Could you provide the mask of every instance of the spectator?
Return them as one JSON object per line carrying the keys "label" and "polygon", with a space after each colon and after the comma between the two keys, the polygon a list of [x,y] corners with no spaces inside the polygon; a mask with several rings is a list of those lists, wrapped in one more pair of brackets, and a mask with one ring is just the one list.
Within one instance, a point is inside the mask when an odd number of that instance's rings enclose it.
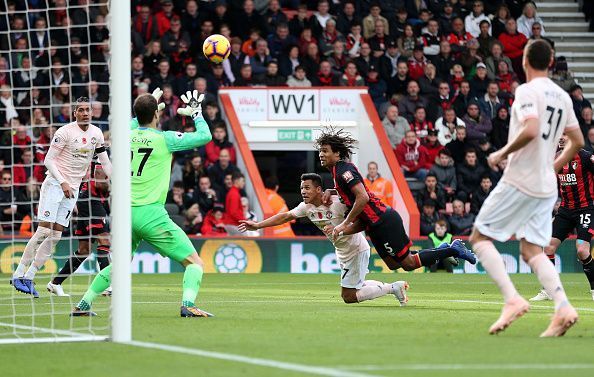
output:
{"label": "spectator", "polygon": [[433,174],[427,174],[424,181],[425,186],[422,190],[418,192],[417,197],[417,204],[419,209],[421,209],[424,203],[428,200],[433,200],[435,209],[438,213],[445,212],[446,196],[445,192],[438,183],[437,176]]}
{"label": "spectator", "polygon": [[379,59],[372,56],[371,53],[371,49],[368,43],[364,42],[361,45],[360,53],[358,57],[353,60],[357,66],[357,70],[363,76],[367,76],[368,71],[370,66],[373,65],[377,67],[379,64]]}
{"label": "spectator", "polygon": [[476,40],[479,42],[479,48],[478,53],[484,61],[486,58],[490,56],[493,43],[498,43],[498,39],[490,35],[490,28],[491,24],[488,20],[481,21],[479,26],[480,28],[480,33]]}
{"label": "spectator", "polygon": [[550,39],[543,36],[543,27],[541,23],[539,22],[534,22],[532,25],[532,35],[529,39],[533,40],[542,39],[546,41],[550,44],[554,50],[555,46],[554,42]]}
{"label": "spectator", "polygon": [[453,5],[450,1],[446,1],[443,5],[442,11],[438,14],[438,20],[440,24],[440,29],[443,35],[445,36],[449,35],[452,31],[452,25],[453,21],[456,16]]}
{"label": "spectator", "polygon": [[323,32],[320,36],[318,40],[318,44],[320,52],[323,56],[329,56],[332,54],[334,43],[338,41],[343,43],[347,41],[341,33],[336,30],[336,23],[333,19],[329,19],[326,23],[326,26]]}
{"label": "spectator", "polygon": [[258,80],[260,82],[264,85],[269,86],[274,86],[278,87],[281,86],[285,86],[287,78],[278,74],[278,61],[272,60],[266,65],[266,73],[261,75]]}
{"label": "spectator", "polygon": [[429,131],[434,129],[433,123],[426,119],[426,111],[424,107],[419,106],[415,109],[413,121],[410,124],[410,129],[414,131],[419,139],[424,140],[427,136]]}
{"label": "spectator", "polygon": [[248,0],[244,1],[242,11],[238,12],[233,24],[233,34],[237,36],[243,40],[247,39],[251,31],[256,30],[261,31],[264,35],[268,35],[268,28],[264,19],[255,9],[253,0]]}
{"label": "spectator", "polygon": [[423,202],[421,209],[420,230],[422,236],[426,236],[433,231],[434,228],[437,221],[439,221],[440,217],[436,210],[435,200],[428,199]]}
{"label": "spectator", "polygon": [[482,165],[478,163],[476,149],[470,148],[465,151],[464,163],[456,166],[457,170],[457,184],[458,186],[457,197],[465,201],[469,201],[471,194],[479,188],[482,176],[486,173],[486,169]]}
{"label": "spectator", "polygon": [[310,37],[311,35],[311,28],[310,23],[308,17],[307,4],[299,4],[296,14],[293,17],[288,24],[291,35],[300,36],[305,28],[309,28]]}
{"label": "spectator", "polygon": [[499,91],[499,85],[494,81],[489,83],[487,89],[487,93],[483,97],[479,99],[479,106],[481,113],[485,114],[491,119],[496,118],[499,108],[502,107],[502,103],[498,95]]}
{"label": "spectator", "polygon": [[302,64],[301,59],[299,55],[299,49],[297,45],[292,45],[287,48],[288,54],[283,54],[280,58],[279,65],[279,69],[280,75],[287,77],[293,74],[296,68]]}
{"label": "spectator", "polygon": [[204,219],[201,229],[202,236],[207,237],[222,237],[228,235],[225,226],[223,219],[224,219],[225,215],[223,207],[219,205],[220,206],[215,206],[212,210],[208,211]]}
{"label": "spectator", "polygon": [[344,35],[348,35],[354,25],[358,25],[361,30],[361,23],[360,18],[356,13],[355,3],[352,1],[346,1],[343,5],[342,11],[338,14],[337,21],[337,29]]}
{"label": "spectator", "polygon": [[460,84],[459,92],[456,97],[454,101],[453,106],[458,117],[462,117],[466,114],[467,108],[470,103],[474,101],[478,101],[478,99],[475,95],[471,93],[471,89],[469,81],[463,80]]}
{"label": "spectator", "polygon": [[17,207],[16,203],[20,194],[19,188],[13,186],[12,177],[11,173],[5,170],[1,172],[2,179],[0,183],[0,229],[7,229],[11,228],[17,214]]}
{"label": "spectator", "polygon": [[429,63],[425,57],[423,53],[423,46],[419,45],[414,48],[412,57],[408,59],[408,67],[409,75],[412,80],[417,80],[424,75],[425,66]]}
{"label": "spectator", "polygon": [[407,22],[408,16],[407,11],[405,7],[401,6],[396,12],[396,18],[390,18],[389,24],[391,33],[394,37],[398,38],[404,35],[405,33],[406,26],[412,26]]}
{"label": "spectator", "polygon": [[460,200],[457,199],[453,201],[453,214],[449,217],[449,221],[451,228],[452,234],[456,236],[461,235],[469,235],[472,229],[475,219],[475,215],[469,213],[465,213],[465,207],[464,203]]}
{"label": "spectator", "polygon": [[361,47],[365,40],[362,35],[362,29],[360,24],[355,23],[351,26],[350,31],[347,35],[346,40],[346,47],[348,54],[349,58],[354,58],[358,57],[360,53]]}
{"label": "spectator", "polygon": [[594,128],[590,128],[588,131],[587,138],[585,141],[585,144],[584,149],[585,149],[591,152],[594,152]]}
{"label": "spectator", "polygon": [[159,63],[164,60],[167,60],[166,56],[162,53],[160,41],[156,40],[149,43],[143,61],[144,71],[148,77],[155,75],[159,72],[158,67]]}
{"label": "spectator", "polygon": [[582,110],[585,107],[592,107],[590,101],[586,99],[583,95],[583,90],[580,85],[576,84],[570,88],[569,92],[572,99],[574,112],[580,121]]}
{"label": "spectator", "polygon": [[466,50],[461,53],[459,57],[460,63],[464,69],[466,77],[475,77],[475,69],[478,68],[478,64],[482,62],[482,58],[478,53],[479,47],[479,43],[476,39],[472,39],[467,42],[467,46]]}
{"label": "spectator", "polygon": [[179,17],[175,16],[171,19],[170,28],[165,32],[161,40],[162,51],[166,54],[170,54],[178,50],[179,44],[182,40],[186,42],[187,46],[191,46],[191,40],[190,36],[186,30],[182,30],[181,21]]}
{"label": "spectator", "polygon": [[440,51],[440,46],[441,36],[439,30],[439,24],[437,20],[431,18],[428,22],[425,32],[422,34],[421,38],[424,47],[423,50],[424,55],[430,59],[438,55]]}
{"label": "spectator", "polygon": [[452,22],[452,30],[448,36],[446,41],[451,45],[454,56],[459,57],[465,51],[468,43],[473,37],[468,31],[464,29],[464,22],[461,17],[456,17]]}
{"label": "spectator", "polygon": [[461,119],[456,116],[456,112],[453,108],[449,108],[444,111],[444,116],[436,120],[435,127],[437,134],[439,143],[444,146],[450,142],[456,139],[456,134],[455,129],[460,126],[465,128],[465,123]]}
{"label": "spectator", "polygon": [[[249,221],[253,221],[257,222],[258,218],[255,212],[250,209],[250,206],[249,199],[245,196],[241,198],[241,201],[245,219]],[[258,231],[246,231],[243,235],[250,237],[258,237],[260,236],[260,232]]]}
{"label": "spectator", "polygon": [[408,74],[408,66],[407,62],[401,60],[397,64],[397,68],[396,75],[389,80],[388,85],[388,96],[397,103],[407,94],[407,90],[409,83],[411,80]]}
{"label": "spectator", "polygon": [[593,128],[594,128],[593,113],[593,109],[590,107],[583,107],[582,110],[581,114],[580,121],[579,120],[581,130],[584,136],[584,140],[588,139],[589,130]]}
{"label": "spectator", "polygon": [[323,30],[327,28],[327,21],[333,20],[332,16],[329,12],[330,7],[329,6],[329,2],[326,0],[319,0],[317,6],[317,11],[315,11],[309,21],[312,26],[312,31],[316,37],[321,35]]}
{"label": "spectator", "polygon": [[269,53],[267,41],[261,39],[256,42],[256,51],[254,56],[250,57],[250,64],[254,75],[265,74],[267,70],[266,67],[268,63],[272,60],[272,58]]}
{"label": "spectator", "polygon": [[407,96],[403,98],[399,101],[399,113],[410,122],[413,122],[415,112],[418,107],[423,107],[424,109],[427,105],[427,101],[419,95],[420,89],[417,81],[412,80],[408,83],[407,90]]}
{"label": "spectator", "polygon": [[331,65],[328,61],[324,61],[319,64],[319,69],[314,79],[315,86],[338,86],[339,83],[338,78],[332,71]]}
{"label": "spectator", "polygon": [[199,154],[194,154],[189,157],[186,161],[184,166],[183,177],[183,186],[187,193],[192,193],[198,189],[200,177],[201,177],[206,173],[203,163],[202,165],[202,158]]}
{"label": "spectator", "polygon": [[342,75],[339,82],[339,86],[353,87],[364,86],[365,82],[362,77],[358,74],[356,66],[354,62],[348,62],[346,65],[345,71]]}
{"label": "spectator", "polygon": [[428,154],[428,166],[430,167],[434,164],[439,153],[444,147],[439,143],[438,138],[438,131],[434,129],[430,129],[425,139],[423,144],[427,150]]}
{"label": "spectator", "polygon": [[454,64],[450,72],[451,77],[450,80],[450,85],[453,91],[457,93],[459,93],[460,87],[462,83],[462,82],[467,81],[465,78],[465,74],[463,68],[460,64]]}
{"label": "spectator", "polygon": [[493,145],[496,149],[500,149],[507,144],[508,137],[509,133],[509,127],[510,121],[509,112],[507,107],[502,106],[498,108],[497,116],[493,120],[492,125],[492,129],[491,138]]}
{"label": "spectator", "polygon": [[411,130],[406,132],[405,137],[395,150],[396,157],[406,178],[412,177],[422,181],[424,180],[427,173],[427,165],[428,153],[425,147],[422,146],[414,131]]}
{"label": "spectator", "polygon": [[445,81],[449,81],[451,77],[451,72],[454,66],[457,62],[456,58],[452,53],[452,49],[450,43],[446,40],[442,40],[440,43],[440,51],[438,55],[433,59],[436,67],[437,72],[437,76],[441,79]]}
{"label": "spectator", "polygon": [[[467,32],[469,32],[475,39],[480,33],[480,22],[484,20],[490,22],[489,18],[483,13],[484,6],[482,1],[473,1],[472,11],[465,19],[465,28]],[[489,35],[491,32],[490,27],[489,29]]]}
{"label": "spectator", "polygon": [[403,117],[399,115],[398,107],[394,105],[390,105],[387,109],[385,117],[382,122],[384,129],[393,149],[395,149],[401,142],[405,135],[405,132],[410,129],[408,121]]}
{"label": "spectator", "polygon": [[[420,93],[425,96],[440,96],[439,88],[441,80],[437,78],[436,73],[437,75],[436,67],[432,63],[428,63],[425,67],[423,76],[419,78],[418,82],[420,89]],[[449,84],[448,86],[448,92],[449,90]]]}
{"label": "spectator", "polygon": [[214,208],[215,204],[218,199],[217,195],[214,189],[212,188],[210,178],[205,175],[199,177],[197,189],[193,193],[193,202],[199,203],[198,204],[201,212],[204,217],[207,212]]}
{"label": "spectator", "polygon": [[348,62],[348,58],[344,50],[344,43],[340,41],[335,41],[333,45],[333,49],[327,60],[331,64],[333,73],[339,76],[344,72],[345,66]]}
{"label": "spectator", "polygon": [[502,44],[504,49],[504,54],[510,58],[512,62],[513,71],[517,73],[520,77],[523,71],[522,64],[523,49],[527,43],[527,39],[525,35],[518,32],[517,27],[516,20],[509,18],[506,23],[506,31],[497,37]]}
{"label": "spectator", "polygon": [[448,149],[444,149],[440,150],[434,165],[430,168],[429,174],[435,175],[435,176],[440,187],[444,190],[448,197],[453,197],[457,188],[457,182],[456,171],[454,166],[454,162]]}
{"label": "spectator", "polygon": [[177,213],[171,213],[174,215],[179,215],[183,213],[185,209],[189,204],[189,198],[186,196],[183,183],[182,181],[175,181],[171,190],[170,189],[167,195],[166,202],[168,204],[176,204],[178,209]]}
{"label": "spectator", "polygon": [[226,74],[229,79],[232,83],[240,76],[240,70],[243,64],[249,64],[249,57],[241,50],[242,40],[236,37],[233,37],[230,42],[231,46],[231,52],[228,58],[222,62]]}
{"label": "spectator", "polygon": [[245,40],[242,45],[242,49],[241,49],[244,54],[250,58],[254,56],[256,54],[256,50],[257,42],[261,39],[260,32],[258,29],[251,29],[249,39]]}
{"label": "spectator", "polygon": [[294,74],[290,75],[286,83],[287,86],[292,87],[311,87],[312,83],[307,79],[305,70],[303,66],[300,65],[295,68]]}
{"label": "spectator", "polygon": [[362,22],[363,26],[363,35],[365,39],[369,39],[376,35],[377,31],[377,26],[380,22],[384,29],[381,31],[386,33],[384,34],[389,34],[389,24],[387,19],[380,15],[381,9],[379,4],[371,4],[370,11],[369,15],[364,18]]}
{"label": "spectator", "polygon": [[[284,199],[278,194],[279,187],[279,182],[277,176],[269,176],[265,181],[265,193],[269,204],[274,215],[285,212],[289,210]],[[277,226],[271,228],[274,236],[283,237],[293,237],[295,236],[289,222],[284,224]]]}
{"label": "spectator", "polygon": [[20,160],[13,167],[13,184],[20,186],[24,186],[30,177],[32,177],[34,172],[33,163],[33,154],[31,149],[24,149],[20,156]]}
{"label": "spectator", "polygon": [[372,65],[369,67],[366,79],[366,83],[368,87],[368,91],[371,98],[376,108],[376,110],[381,108],[386,102],[386,98],[387,86],[386,82],[381,78],[378,71],[376,67]]}
{"label": "spectator", "polygon": [[[436,222],[432,232],[428,235],[428,239],[432,241],[434,249],[438,247],[444,243],[451,243],[453,238],[451,233],[447,232],[448,225],[445,219],[441,219]],[[436,272],[442,266],[448,273],[452,273],[454,265],[449,257],[436,263],[430,267],[430,272]]]}
{"label": "spectator", "polygon": [[27,129],[25,126],[21,125],[17,118],[13,118],[10,127],[14,131],[14,135],[12,137],[12,162],[15,163],[21,160],[21,156],[24,151],[32,149],[31,148],[32,141],[30,137],[27,133]]}
{"label": "spectator", "polygon": [[[313,44],[317,47],[318,47],[318,43],[316,38],[314,37],[313,37],[311,28],[307,27],[301,32],[300,38],[298,43],[300,50],[301,54],[305,55],[309,55],[309,46]],[[318,48],[317,55],[319,58],[319,50]]]}
{"label": "spectator", "polygon": [[303,65],[309,79],[313,82],[315,82],[315,76],[318,71],[321,60],[318,47],[316,43],[310,43],[307,47],[307,51],[305,56],[303,59]]}
{"label": "spectator", "polygon": [[509,9],[506,5],[502,4],[498,8],[492,21],[492,33],[493,37],[498,38],[506,30],[506,26],[507,20],[511,18],[511,15]]}
{"label": "spectator", "polygon": [[[287,17],[283,12],[281,8],[279,0],[270,0],[268,3],[268,7],[264,14],[264,20],[267,26],[267,30],[271,31],[276,29],[277,33],[280,25],[286,26],[286,32],[288,36],[289,31],[287,23]],[[279,58],[276,55],[275,58]]]}
{"label": "spectator", "polygon": [[211,64],[211,71],[206,75],[207,79],[207,91],[211,93],[216,96],[218,94],[218,90],[221,88],[227,87],[231,85],[230,81],[227,77],[224,71],[224,68],[222,64]]}
{"label": "spectator", "polygon": [[472,196],[471,204],[471,208],[470,212],[475,215],[477,215],[487,197],[491,193],[492,189],[492,183],[491,179],[488,175],[484,175],[481,179],[480,185],[479,189],[474,192]]}
{"label": "spectator", "polygon": [[238,171],[237,167],[232,163],[230,162],[231,156],[229,150],[225,149],[221,149],[219,155],[218,161],[212,164],[208,168],[207,173],[215,189],[220,190],[224,189],[224,179],[227,174],[231,174]]}
{"label": "spectator", "polygon": [[486,169],[484,170],[489,170],[489,166],[487,162],[487,159],[490,154],[496,151],[496,150],[492,145],[489,139],[485,138],[486,139],[481,139],[478,144],[477,155],[478,162]]}
{"label": "spectator", "polygon": [[173,94],[173,90],[170,84],[166,83],[161,86],[163,93],[161,99],[162,103],[164,103],[165,107],[162,112],[160,118],[161,122],[167,122],[173,119],[177,116],[177,110],[182,103],[178,97]]}
{"label": "spectator", "polygon": [[229,142],[225,123],[221,121],[215,124],[212,130],[213,139],[205,146],[206,159],[205,164],[208,168],[211,165],[216,163],[220,157],[220,153],[224,148],[229,154],[230,161],[232,164],[236,164],[236,152],[233,144]]}
{"label": "spectator", "polygon": [[159,36],[159,32],[157,18],[153,15],[151,15],[150,7],[147,5],[142,5],[137,15],[132,20],[134,29],[142,38],[144,44],[148,44],[152,40],[156,40]]}
{"label": "spectator", "polygon": [[232,186],[227,193],[225,200],[225,217],[224,221],[228,231],[232,236],[239,233],[236,229],[240,220],[245,220],[243,209],[241,202],[241,190],[243,190],[245,186],[245,179],[242,173],[236,171],[232,176]]}
{"label": "spectator", "polygon": [[[290,35],[288,25],[284,22],[280,21],[276,26],[276,30],[275,34],[268,36],[267,42],[270,52],[270,56],[274,59],[279,59],[287,50],[289,46],[296,45],[297,41],[294,36]],[[272,0],[270,4],[274,3],[278,4],[278,0]],[[282,12],[280,13],[284,16]]]}
{"label": "spectator", "polygon": [[536,14],[536,8],[535,4],[531,2],[527,2],[524,6],[523,10],[523,14],[517,20],[517,26],[518,32],[524,34],[527,38],[531,38],[533,36],[532,27],[534,23],[539,23],[541,26],[541,35],[544,35],[544,31],[543,22],[541,18]]}
{"label": "spectator", "polygon": [[220,115],[218,105],[214,102],[209,102],[205,104],[204,109],[203,116],[205,120],[208,124],[211,130],[211,133],[215,125],[220,122],[223,122]]}
{"label": "spectator", "polygon": [[364,180],[366,187],[387,206],[393,206],[393,186],[391,181],[383,177],[379,173],[378,169],[378,165],[375,161],[370,161],[367,166],[368,170],[368,174]]}
{"label": "spectator", "polygon": [[240,76],[234,81],[234,86],[243,87],[248,87],[255,86],[259,85],[259,81],[253,77],[252,68],[251,64],[244,64],[241,68],[240,72]]}
{"label": "spectator", "polygon": [[499,40],[492,43],[490,51],[490,56],[486,58],[485,63],[487,70],[487,75],[491,81],[496,79],[498,65],[499,61],[505,61],[509,68],[510,72],[513,72],[513,68],[511,60],[507,56],[503,55],[503,48]]}
{"label": "spectator", "polygon": [[476,97],[481,98],[486,93],[489,82],[490,81],[487,76],[487,71],[486,66],[483,62],[476,64],[476,75],[471,79],[470,84],[472,92]]}
{"label": "spectator", "polygon": [[566,60],[563,56],[557,58],[551,79],[554,82],[566,91],[568,91],[577,84],[574,78],[572,73],[568,69],[568,64]]}
{"label": "spectator", "polygon": [[467,113],[462,119],[466,125],[467,137],[469,142],[477,145],[478,140],[488,137],[492,129],[491,121],[489,117],[481,112],[477,102],[473,101],[469,105],[467,109]]}
{"label": "spectator", "polygon": [[397,42],[398,48],[403,57],[410,59],[413,55],[414,49],[417,45],[417,37],[415,34],[414,29],[411,24],[407,24],[404,28],[404,33],[398,38]]}
{"label": "spectator", "polygon": [[203,221],[203,219],[199,205],[196,203],[194,203],[189,206],[189,208],[185,211],[184,232],[189,235],[200,235]]}

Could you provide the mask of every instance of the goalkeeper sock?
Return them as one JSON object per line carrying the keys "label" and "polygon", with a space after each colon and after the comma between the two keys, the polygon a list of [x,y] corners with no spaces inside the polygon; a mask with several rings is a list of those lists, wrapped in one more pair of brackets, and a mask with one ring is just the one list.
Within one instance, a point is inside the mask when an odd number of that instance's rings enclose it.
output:
{"label": "goalkeeper sock", "polygon": [[100,295],[103,291],[109,287],[111,283],[110,274],[111,270],[111,266],[109,266],[98,273],[77,306],[80,310],[85,311],[90,310],[92,304],[96,297]]}
{"label": "goalkeeper sock", "polygon": [[97,262],[99,265],[99,269],[102,270],[109,266],[110,262],[109,254],[110,252],[110,245],[100,245],[98,246],[97,247]]}
{"label": "goalkeeper sock", "polygon": [[33,280],[38,270],[41,269],[47,260],[50,259],[54,251],[55,247],[60,240],[62,235],[62,231],[51,230],[51,235],[46,238],[39,246],[32,263],[29,268],[25,274],[25,279]]}
{"label": "goalkeeper sock", "polygon": [[87,256],[83,255],[78,255],[78,250],[72,255],[71,255],[69,259],[62,268],[59,272],[58,275],[53,278],[52,281],[53,284],[61,285],[71,274],[79,268],[82,263],[86,260]]}
{"label": "goalkeeper sock", "polygon": [[393,285],[377,281],[369,281],[365,280],[362,289],[357,290],[356,294],[358,302],[362,302],[368,300],[372,300],[379,297],[392,293],[392,286]]}
{"label": "goalkeeper sock", "polygon": [[186,267],[183,279],[183,288],[182,305],[188,307],[194,306],[195,302],[201,283],[203,275],[203,269],[200,265],[196,264],[191,264]]}
{"label": "goalkeeper sock", "polygon": [[28,242],[26,246],[18,266],[13,274],[13,278],[19,278],[24,277],[26,269],[28,268],[41,244],[51,235],[51,229],[39,226],[36,231]]}

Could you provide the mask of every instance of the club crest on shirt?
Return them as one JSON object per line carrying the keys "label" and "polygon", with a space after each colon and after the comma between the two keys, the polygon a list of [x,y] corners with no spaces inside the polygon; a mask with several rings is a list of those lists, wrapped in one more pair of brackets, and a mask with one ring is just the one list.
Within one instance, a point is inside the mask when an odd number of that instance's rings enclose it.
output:
{"label": "club crest on shirt", "polygon": [[179,139],[183,138],[183,133],[179,132],[176,132],[176,137]]}
{"label": "club crest on shirt", "polygon": [[91,143],[94,144],[96,144],[97,140],[95,137],[92,137],[91,139]]}
{"label": "club crest on shirt", "polygon": [[575,170],[576,170],[578,166],[578,162],[576,161],[572,161],[572,169]]}
{"label": "club crest on shirt", "polygon": [[44,214],[45,217],[49,217],[50,215],[50,211],[45,211]]}
{"label": "club crest on shirt", "polygon": [[326,219],[332,219],[332,212],[330,211],[326,211],[326,214],[325,212]]}
{"label": "club crest on shirt", "polygon": [[56,144],[60,143],[61,139],[59,137],[55,137],[54,139],[54,143]]}
{"label": "club crest on shirt", "polygon": [[342,177],[346,183],[348,183],[354,179],[354,178],[353,174],[349,171],[347,171],[342,174]]}

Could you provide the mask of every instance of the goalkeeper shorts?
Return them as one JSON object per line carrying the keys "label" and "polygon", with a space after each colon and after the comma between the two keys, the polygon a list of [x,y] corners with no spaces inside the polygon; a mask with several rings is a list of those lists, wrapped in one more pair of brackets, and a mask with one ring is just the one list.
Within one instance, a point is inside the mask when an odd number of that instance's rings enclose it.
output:
{"label": "goalkeeper shorts", "polygon": [[142,240],[150,244],[163,256],[168,257],[180,263],[185,260],[188,256],[195,252],[195,248],[186,234],[179,226],[172,221],[162,204],[152,204],[134,207],[132,207],[132,251],[135,252]]}

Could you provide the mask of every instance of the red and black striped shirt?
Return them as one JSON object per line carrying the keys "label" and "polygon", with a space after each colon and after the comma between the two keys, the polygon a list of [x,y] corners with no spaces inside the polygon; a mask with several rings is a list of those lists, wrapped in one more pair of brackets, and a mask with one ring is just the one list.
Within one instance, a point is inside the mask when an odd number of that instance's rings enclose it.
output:
{"label": "red and black striped shirt", "polygon": [[567,163],[558,174],[558,184],[560,196],[562,200],[560,206],[569,210],[579,209],[594,208],[594,157],[592,153],[585,150],[581,149],[568,164]]}
{"label": "red and black striped shirt", "polygon": [[331,170],[335,186],[342,201],[350,210],[354,205],[356,197],[351,189],[359,183],[363,184],[370,199],[358,217],[365,225],[374,225],[380,222],[382,214],[386,212],[387,208],[365,185],[364,181],[356,166],[351,163],[343,161],[339,161]]}

